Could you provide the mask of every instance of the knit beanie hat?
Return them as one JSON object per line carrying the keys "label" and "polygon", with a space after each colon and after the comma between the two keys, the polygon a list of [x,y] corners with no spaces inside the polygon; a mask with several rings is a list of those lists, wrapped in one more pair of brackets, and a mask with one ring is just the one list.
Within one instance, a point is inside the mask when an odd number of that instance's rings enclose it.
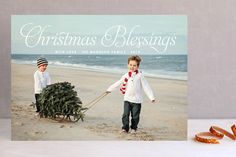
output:
{"label": "knit beanie hat", "polygon": [[44,64],[48,65],[48,62],[46,58],[39,58],[37,61],[37,66],[39,67]]}

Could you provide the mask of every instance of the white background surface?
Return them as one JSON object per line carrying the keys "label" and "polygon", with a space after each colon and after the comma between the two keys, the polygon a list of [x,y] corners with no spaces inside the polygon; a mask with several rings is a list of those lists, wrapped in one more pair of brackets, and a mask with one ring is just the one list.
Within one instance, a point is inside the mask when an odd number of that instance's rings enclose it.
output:
{"label": "white background surface", "polygon": [[178,157],[186,157],[184,156],[193,157],[206,157],[204,156],[211,157],[211,156],[218,157],[231,157],[236,156],[236,142],[226,137],[220,140],[220,144],[207,144],[196,142],[193,139],[194,135],[199,132],[206,131],[213,125],[221,127],[229,131],[231,126],[236,123],[236,119],[212,120],[188,120],[188,141],[153,141],[147,142],[141,141],[11,141],[10,130],[10,119],[0,119],[0,157],[50,157],[54,156],[59,157],[66,157],[70,156],[81,157],[91,157],[89,156],[98,157],[127,157],[125,156],[134,157],[155,157],[159,156]]}
{"label": "white background surface", "polygon": [[[200,0],[196,1],[192,0],[181,0],[177,1],[169,0],[150,0],[146,1],[142,0],[127,0],[122,2],[121,0],[112,1],[106,0],[99,1],[95,0],[77,1],[59,0],[56,2],[53,0],[41,1],[43,0],[0,0],[0,19],[1,23],[0,36],[1,40],[0,45],[0,69],[1,73],[0,78],[0,117],[10,117],[10,46],[10,15],[15,14],[181,14],[188,15],[189,31],[189,96],[189,116],[196,118],[216,118],[235,117],[236,108],[235,103],[236,98],[234,94],[236,90],[236,84],[235,80],[236,76],[235,52],[236,16],[236,0]],[[0,120],[0,157],[42,157],[55,156],[59,157],[76,156],[82,157],[93,156],[100,157],[113,156],[123,157],[127,156],[144,157],[171,156],[175,157],[180,156],[198,157],[213,156],[225,157],[236,156],[236,142],[224,137],[220,145],[210,145],[199,143],[193,141],[194,134],[200,131],[207,131],[211,125],[217,125],[229,130],[231,125],[236,123],[236,119],[224,120],[188,120],[188,141],[179,142],[181,141],[172,142],[168,141],[148,142],[126,142],[114,141],[110,142],[102,141],[83,141],[73,142],[55,141],[33,142],[20,142],[10,141],[10,120]]]}

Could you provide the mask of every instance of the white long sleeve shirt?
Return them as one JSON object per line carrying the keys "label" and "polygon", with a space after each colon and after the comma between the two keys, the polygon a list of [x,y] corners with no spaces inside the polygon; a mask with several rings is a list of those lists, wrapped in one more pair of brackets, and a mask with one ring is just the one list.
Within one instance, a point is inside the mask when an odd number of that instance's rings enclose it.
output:
{"label": "white long sleeve shirt", "polygon": [[128,73],[125,74],[121,77],[122,78],[110,86],[110,87],[106,90],[110,92],[116,89],[121,86],[121,85],[124,81],[124,77],[125,78],[129,78],[126,86],[126,91],[124,95],[124,101],[127,101],[135,103],[142,103],[143,101],[142,93],[142,89],[143,89],[145,93],[148,97],[151,100],[155,100],[155,98],[153,92],[143,74],[139,72],[138,74],[132,73],[132,75],[130,78],[128,77]]}
{"label": "white long sleeve shirt", "polygon": [[34,88],[35,94],[40,94],[42,92],[43,88],[47,87],[46,86],[51,84],[51,79],[48,72],[44,71],[44,72],[39,71],[38,69],[34,74]]}

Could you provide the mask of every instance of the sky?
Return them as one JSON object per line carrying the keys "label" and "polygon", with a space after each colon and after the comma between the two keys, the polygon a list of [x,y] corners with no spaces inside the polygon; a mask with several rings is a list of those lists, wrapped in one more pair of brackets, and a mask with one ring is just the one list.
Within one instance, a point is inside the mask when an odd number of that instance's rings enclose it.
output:
{"label": "sky", "polygon": [[[32,54],[37,53],[48,54],[57,52],[70,52],[93,51],[97,50],[104,51],[132,51],[132,50],[144,53],[157,54],[159,50],[164,54],[187,54],[187,16],[183,15],[12,15],[11,20],[11,49],[13,54],[17,54],[21,53],[26,54]],[[71,36],[88,37],[92,43],[92,37],[97,38],[93,43],[95,45],[64,45],[56,46],[53,44],[53,40],[46,45],[41,45],[42,41],[37,31],[46,27],[49,25],[41,35],[50,37],[52,40],[58,34],[62,33],[64,36],[67,32]],[[119,45],[128,40],[129,37],[142,39],[141,36],[151,37],[156,36],[161,36],[163,40],[159,41],[163,44],[156,46],[150,45],[143,45],[139,46],[134,41],[134,46],[124,45],[117,48],[115,42]],[[110,42],[114,40],[114,45],[110,44],[109,47],[101,44],[101,40],[104,36],[109,29],[114,27],[110,32],[107,33],[112,39],[110,40],[108,36],[106,40]],[[166,42],[168,35],[170,38],[176,36],[175,45],[166,45]],[[25,36],[28,32],[30,35],[27,39],[27,43],[31,43],[32,47],[27,46]],[[116,39],[116,33],[118,33],[118,28],[121,34],[124,33],[123,36]],[[115,27],[116,26],[123,26],[121,27]],[[23,33],[22,36],[21,29]],[[149,40],[151,44],[151,40]]]}

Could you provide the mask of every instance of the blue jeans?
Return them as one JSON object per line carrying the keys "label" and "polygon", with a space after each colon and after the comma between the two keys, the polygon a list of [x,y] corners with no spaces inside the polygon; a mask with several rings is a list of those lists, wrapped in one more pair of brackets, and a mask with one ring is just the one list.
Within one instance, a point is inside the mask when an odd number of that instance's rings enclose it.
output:
{"label": "blue jeans", "polygon": [[40,94],[35,94],[36,104],[36,112],[39,112],[40,110],[39,101],[38,103],[39,95]]}
{"label": "blue jeans", "polygon": [[123,127],[121,128],[124,129],[128,132],[129,130],[129,118],[131,112],[131,124],[130,128],[136,130],[137,130],[140,117],[139,117],[141,109],[141,103],[134,103],[127,101],[125,101],[124,104],[124,110],[122,118]]}

